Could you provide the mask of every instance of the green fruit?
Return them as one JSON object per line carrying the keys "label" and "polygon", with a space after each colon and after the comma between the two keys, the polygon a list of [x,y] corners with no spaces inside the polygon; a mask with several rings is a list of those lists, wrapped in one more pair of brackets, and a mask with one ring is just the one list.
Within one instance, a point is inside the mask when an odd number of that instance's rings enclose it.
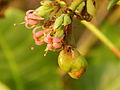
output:
{"label": "green fruit", "polygon": [[68,73],[71,77],[75,79],[79,79],[84,73],[86,70],[85,68],[80,68],[80,70],[72,72],[68,72]]}
{"label": "green fruit", "polygon": [[83,55],[82,57],[79,52],[78,52],[75,48],[73,52],[75,55],[75,59],[73,64],[72,67],[71,71],[67,73],[72,77],[72,78],[77,79],[81,77],[86,70],[86,69],[88,65],[86,60]]}
{"label": "green fruit", "polygon": [[74,49],[72,53],[73,55],[74,62],[72,66],[71,72],[74,71],[72,72],[77,71],[81,68],[87,68],[87,62],[85,58],[83,57],[85,56],[80,55],[80,54],[77,49]]}
{"label": "green fruit", "polygon": [[59,55],[58,60],[59,67],[63,70],[63,71],[68,72],[71,70],[72,62],[73,61],[70,54],[65,52],[66,51],[62,50]]}
{"label": "green fruit", "polygon": [[61,69],[69,74],[72,78],[77,79],[85,72],[87,67],[87,63],[86,59],[82,56],[80,54],[76,49],[74,49],[69,52],[65,51],[67,50],[62,50],[60,53],[59,57],[58,58],[58,63]]}

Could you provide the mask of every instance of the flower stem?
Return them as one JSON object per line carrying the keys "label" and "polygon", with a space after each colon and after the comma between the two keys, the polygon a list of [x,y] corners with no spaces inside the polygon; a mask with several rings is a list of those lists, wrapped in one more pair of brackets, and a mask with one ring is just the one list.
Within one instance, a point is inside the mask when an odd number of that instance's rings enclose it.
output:
{"label": "flower stem", "polygon": [[[65,29],[64,33],[65,31],[65,38],[64,38],[67,45],[71,45],[72,47],[76,47],[73,36],[72,29],[72,22],[71,24],[66,26]],[[71,21],[74,15],[74,12],[78,6],[81,2],[83,0],[73,0],[75,1],[71,2],[71,6],[70,4],[69,9],[73,10],[70,12],[69,13],[70,17],[71,15]]]}
{"label": "flower stem", "polygon": [[84,20],[83,20],[80,22],[84,25],[95,35],[108,47],[120,58],[120,52],[116,46],[102,33],[101,33],[99,29],[98,29],[91,23]]}

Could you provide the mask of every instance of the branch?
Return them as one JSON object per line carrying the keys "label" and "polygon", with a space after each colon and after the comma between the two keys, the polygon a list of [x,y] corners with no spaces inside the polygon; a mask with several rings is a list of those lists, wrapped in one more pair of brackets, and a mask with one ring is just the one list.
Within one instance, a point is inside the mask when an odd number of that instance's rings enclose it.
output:
{"label": "branch", "polygon": [[89,30],[101,40],[106,46],[110,48],[113,52],[114,53],[118,56],[119,59],[120,57],[120,52],[114,44],[102,33],[101,33],[99,29],[98,29],[91,23],[84,20],[82,20],[81,23],[86,26]]}

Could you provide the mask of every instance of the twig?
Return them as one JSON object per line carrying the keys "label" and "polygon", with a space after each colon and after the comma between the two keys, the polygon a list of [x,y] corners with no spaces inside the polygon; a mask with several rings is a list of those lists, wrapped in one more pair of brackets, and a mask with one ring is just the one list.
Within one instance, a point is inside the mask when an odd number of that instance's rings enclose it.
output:
{"label": "twig", "polygon": [[114,44],[102,33],[101,33],[99,29],[98,29],[91,23],[84,20],[83,20],[80,22],[84,25],[95,35],[107,46],[120,58],[120,52]]}

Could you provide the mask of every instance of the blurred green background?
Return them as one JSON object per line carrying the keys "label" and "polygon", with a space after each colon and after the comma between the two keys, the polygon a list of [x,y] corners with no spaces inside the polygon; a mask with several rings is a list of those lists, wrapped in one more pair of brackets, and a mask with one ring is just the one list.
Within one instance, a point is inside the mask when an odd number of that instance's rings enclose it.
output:
{"label": "blurred green background", "polygon": [[[7,8],[4,13],[4,17],[0,17],[0,90],[120,90],[120,61],[104,44],[99,41],[94,45],[86,56],[89,65],[87,71],[80,79],[76,80],[73,79],[61,72],[58,67],[57,60],[58,53],[54,52],[48,52],[47,56],[45,57],[43,56],[44,52],[45,46],[34,46],[36,48],[33,50],[31,50],[32,45],[33,46],[34,40],[32,39],[32,35],[31,30],[27,30],[24,26],[25,25],[19,25],[15,27],[14,28],[13,24],[23,22],[24,14],[25,16],[25,12],[24,10],[37,8],[36,7],[40,4],[39,3],[35,4],[37,2],[35,1],[39,2],[39,0],[17,0],[13,2],[8,6],[6,6]],[[120,24],[119,19],[115,24],[111,24],[109,23],[113,21],[109,19],[108,21],[104,21],[101,26],[101,29],[103,29],[103,33],[120,49]],[[26,5],[25,2],[31,2]]]}

